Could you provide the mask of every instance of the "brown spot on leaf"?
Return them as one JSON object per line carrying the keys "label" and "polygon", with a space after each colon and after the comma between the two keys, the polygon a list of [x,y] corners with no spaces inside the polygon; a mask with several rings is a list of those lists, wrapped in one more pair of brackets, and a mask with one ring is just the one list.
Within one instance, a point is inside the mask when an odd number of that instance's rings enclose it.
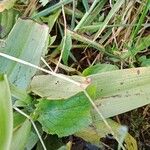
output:
{"label": "brown spot on leaf", "polygon": [[110,96],[114,98],[119,97],[119,98],[123,96],[120,95],[112,95],[114,96]]}
{"label": "brown spot on leaf", "polygon": [[56,85],[59,84],[59,81],[56,81],[55,83]]}
{"label": "brown spot on leaf", "polygon": [[137,74],[139,75],[140,74],[140,70],[137,70]]}
{"label": "brown spot on leaf", "polygon": [[102,99],[115,98],[121,98],[123,96],[119,95],[111,95],[113,96],[101,97],[101,99]]}
{"label": "brown spot on leaf", "polygon": [[134,95],[139,96],[140,96],[140,93],[137,93]]}
{"label": "brown spot on leaf", "polygon": [[123,85],[125,83],[121,82],[120,81],[120,85]]}

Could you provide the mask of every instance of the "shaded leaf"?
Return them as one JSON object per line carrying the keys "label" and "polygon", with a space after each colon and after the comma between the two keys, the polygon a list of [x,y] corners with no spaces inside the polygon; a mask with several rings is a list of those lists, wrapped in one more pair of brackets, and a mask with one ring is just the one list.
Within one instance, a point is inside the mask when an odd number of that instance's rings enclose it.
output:
{"label": "shaded leaf", "polygon": [[[63,140],[56,135],[48,135],[45,139],[44,137],[44,142],[47,149],[48,150],[58,150],[58,148],[62,146],[63,144],[64,146]],[[37,147],[36,150],[42,150],[43,149],[41,144],[40,141],[37,143]]]}
{"label": "shaded leaf", "polygon": [[19,12],[13,9],[9,9],[11,10],[6,10],[1,13],[0,14],[0,25],[1,29],[0,34],[0,38],[5,38],[11,30],[16,21],[17,17],[19,16]]}
{"label": "shaded leaf", "polygon": [[13,129],[14,131],[19,128],[26,119],[24,116],[17,112],[13,112]]}
{"label": "shaded leaf", "polygon": [[12,136],[13,128],[13,113],[12,108],[11,95],[7,79],[8,78],[4,75],[0,75],[0,150],[10,150],[10,144]]}
{"label": "shaded leaf", "polygon": [[83,5],[86,11],[86,13],[89,9],[88,0],[82,0]]}
{"label": "shaded leaf", "polygon": [[150,66],[150,58],[146,58],[146,56],[142,56],[139,58],[140,64],[141,62],[141,67],[146,67]]}
{"label": "shaded leaf", "polygon": [[34,15],[33,18],[35,18],[45,16],[52,12],[53,12],[58,9],[61,8],[62,4],[65,5],[72,2],[74,0],[64,0],[62,1],[61,1],[57,3],[56,4],[49,7]]}
{"label": "shaded leaf", "polygon": [[[110,134],[110,132],[103,121],[99,120],[98,118],[94,118],[93,121],[93,123],[88,127],[76,133],[75,134],[75,135],[80,137],[89,142],[98,146],[100,144],[100,140],[102,137],[106,137],[106,135]],[[131,135],[127,133],[126,137],[125,138],[125,144],[127,149],[137,150],[137,145],[136,141]],[[107,119],[108,124],[112,126],[111,127],[117,137],[120,137],[120,130],[122,127],[123,126],[110,119]]]}
{"label": "shaded leaf", "polygon": [[16,100],[14,105],[16,106],[23,107],[24,107],[31,104],[32,102],[32,97],[28,94],[26,90],[21,90],[23,89],[18,88],[15,86],[11,84],[10,83],[10,88],[12,97],[16,99],[17,101]]}
{"label": "shaded leaf", "polygon": [[145,67],[148,66],[146,67],[150,66],[150,59],[145,59],[147,60],[144,60],[141,64],[142,67]]}
{"label": "shaded leaf", "polygon": [[36,144],[39,140],[39,136],[38,138],[37,133],[35,133],[35,132],[31,130],[30,135],[29,133],[28,139],[26,143],[25,150],[32,150],[32,149]]}
{"label": "shaded leaf", "polygon": [[80,93],[68,99],[60,101],[50,101],[42,98],[36,106],[35,117],[37,116],[37,120],[42,124],[43,130],[50,134],[57,134],[59,137],[66,136],[70,135],[78,131],[83,128],[88,126],[91,122],[90,109],[90,105],[86,97],[83,93]]}
{"label": "shaded leaf", "polygon": [[14,131],[13,136],[11,143],[11,150],[24,150],[25,146],[26,143],[31,129],[31,124],[29,120],[27,118],[26,120],[22,125],[21,127]]}
{"label": "shaded leaf", "polygon": [[67,65],[68,64],[68,60],[71,48],[72,48],[72,38],[70,32],[67,32],[66,36],[67,37],[63,39],[63,47],[62,45],[63,52],[62,59],[65,65],[66,64]]}
{"label": "shaded leaf", "polygon": [[[4,52],[5,53],[29,62],[36,65],[39,65],[40,59],[43,51],[45,51],[47,47],[46,47],[48,43],[47,38],[48,40],[48,27],[45,25],[41,25],[31,20],[26,20],[18,19],[18,20],[14,26],[5,42],[5,46],[0,46],[0,52]],[[19,88],[24,89],[26,89],[29,84],[32,77],[35,73],[36,71],[37,70],[32,68],[18,63],[7,59],[2,57],[0,59],[0,71],[1,73],[5,73],[7,74],[10,81]],[[20,34],[17,33],[19,32]]]}
{"label": "shaded leaf", "polygon": [[51,31],[53,27],[61,12],[61,10],[57,10],[56,12],[52,14],[47,17],[41,17],[41,18],[44,23],[48,23],[49,29],[49,31]]}
{"label": "shaded leaf", "polygon": [[118,70],[119,68],[117,66],[109,64],[97,64],[93,66],[91,66],[89,67],[84,70],[82,74],[85,76],[92,75],[93,74],[105,72],[114,70]]}

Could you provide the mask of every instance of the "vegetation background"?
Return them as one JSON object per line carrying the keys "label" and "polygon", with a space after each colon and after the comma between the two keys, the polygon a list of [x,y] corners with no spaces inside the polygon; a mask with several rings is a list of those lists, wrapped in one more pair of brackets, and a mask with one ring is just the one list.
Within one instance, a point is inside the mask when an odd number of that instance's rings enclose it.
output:
{"label": "vegetation background", "polygon": [[0,2],[0,144],[0,150],[30,150],[34,149],[39,150],[74,150],[123,149],[134,150],[141,149],[146,150],[150,149],[150,109],[149,105],[150,101],[150,18],[150,0],[39,0],[4,0]]}

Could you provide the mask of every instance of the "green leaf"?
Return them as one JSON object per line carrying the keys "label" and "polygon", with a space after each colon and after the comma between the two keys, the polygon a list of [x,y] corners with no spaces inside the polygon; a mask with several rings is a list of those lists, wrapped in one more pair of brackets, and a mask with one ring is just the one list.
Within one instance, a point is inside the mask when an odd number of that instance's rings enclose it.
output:
{"label": "green leaf", "polygon": [[150,35],[149,35],[145,37],[143,37],[136,43],[135,47],[131,53],[133,54],[134,52],[134,55],[143,50],[149,47],[150,45]]}
{"label": "green leaf", "polygon": [[89,9],[88,0],[82,0],[83,5],[86,11],[86,13]]}
{"label": "green leaf", "polygon": [[70,135],[88,126],[91,122],[90,109],[90,105],[88,101],[86,96],[82,93],[80,93],[68,99],[60,101],[52,101],[44,99],[41,99],[37,105],[36,104],[35,117],[38,116],[37,120],[42,124],[43,130],[50,134],[57,134],[59,137],[66,136]]}
{"label": "green leaf", "polygon": [[125,4],[125,0],[117,0],[113,7],[112,8],[109,12],[109,13],[105,19],[102,25],[99,30],[96,34],[94,38],[95,39],[97,39],[99,36],[103,31],[104,30],[111,19],[121,7],[123,4],[124,2]]}
{"label": "green leaf", "polygon": [[[30,135],[29,133],[28,139],[26,143],[25,150],[32,150],[35,145],[36,145],[39,140],[39,136],[38,138],[37,133],[34,133],[36,132],[31,130]],[[33,128],[33,130],[34,130],[34,129]],[[42,149],[42,148],[41,147],[41,149]]]}
{"label": "green leaf", "polygon": [[30,133],[31,128],[31,124],[29,120],[27,118],[26,120],[19,129],[15,130],[13,134],[13,137],[11,143],[11,150],[24,150],[25,146],[26,143]]}
{"label": "green leaf", "polygon": [[84,70],[82,74],[85,76],[92,75],[93,74],[105,72],[114,70],[118,70],[118,67],[114,65],[108,64],[97,64],[93,66],[91,66],[89,67]]}
{"label": "green leaf", "polygon": [[146,60],[142,61],[141,65],[142,67],[146,67],[150,66],[150,59],[144,59]]}
{"label": "green leaf", "polygon": [[146,58],[146,56],[144,55],[142,56],[137,60],[141,63],[142,68],[143,67],[147,67],[150,66],[150,58]]}
{"label": "green leaf", "polygon": [[32,102],[32,97],[28,94],[26,90],[21,90],[23,89],[18,88],[15,86],[11,84],[10,83],[10,88],[12,97],[13,97],[19,101],[15,101],[15,105],[14,103],[15,106],[24,107],[31,104]]}
{"label": "green leaf", "polygon": [[0,75],[0,150],[10,150],[10,146],[13,130],[13,113],[12,108],[11,95],[9,87],[8,82],[6,75]]}
{"label": "green leaf", "polygon": [[141,107],[150,103],[150,96],[149,92],[150,86],[150,67],[144,67],[142,68],[138,68],[119,70],[113,71],[97,74],[95,74],[88,77],[91,78],[91,79],[93,83],[92,84],[96,86],[97,89],[96,94],[96,99],[95,103],[105,118],[108,118],[128,111]]}
{"label": "green leaf", "polygon": [[26,119],[24,116],[17,112],[13,112],[13,129],[14,131],[19,128]]}
{"label": "green leaf", "polygon": [[6,10],[1,13],[0,14],[0,29],[1,27],[0,31],[1,30],[0,34],[0,38],[5,38],[11,30],[16,21],[16,19],[19,15],[19,12],[13,9],[9,9],[11,10]]}
{"label": "green leaf", "polygon": [[70,32],[67,32],[66,36],[67,37],[63,39],[63,48],[62,46],[63,52],[62,59],[65,65],[69,64],[68,63],[68,60],[71,48],[72,48],[72,38]]}
{"label": "green leaf", "polygon": [[[18,19],[18,20],[14,26],[5,42],[4,46],[0,46],[0,52],[6,53],[7,54],[18,58],[29,62],[35,65],[39,65],[40,59],[42,54],[47,48],[48,40],[47,42],[49,31],[48,27],[45,25],[41,25],[31,20],[26,20]],[[0,73],[6,73],[8,76],[10,82],[16,86],[21,89],[26,89],[36,71],[36,69],[23,65],[5,58],[1,57],[0,60]]]}
{"label": "green leaf", "polygon": [[53,12],[58,9],[61,8],[62,5],[65,5],[72,2],[74,0],[64,0],[62,1],[61,1],[57,3],[54,5],[52,5],[52,6],[45,9],[33,16],[32,18],[35,18],[45,16],[52,12]]}
{"label": "green leaf", "polygon": [[93,23],[94,21],[95,19],[96,21],[96,18],[100,13],[102,10],[104,6],[107,1],[108,0],[103,0],[101,1],[97,0],[98,2],[98,3],[94,8],[92,11],[93,12],[91,12],[87,15],[85,12],[83,19],[84,17],[84,21],[82,23],[79,29],[80,33],[81,31],[82,33],[86,31],[86,29],[81,29],[80,31],[80,28],[85,27],[83,26],[87,26]]}
{"label": "green leaf", "polygon": [[150,45],[150,35],[149,35],[145,37],[143,37],[136,43],[135,47],[132,47],[134,48],[130,50],[132,51],[128,51],[126,54],[125,53],[123,57],[126,58],[124,57],[134,56],[139,52],[149,47]]}
{"label": "green leaf", "polygon": [[[56,77],[51,75],[39,75],[34,77],[31,83],[31,91],[35,93],[35,94],[41,96],[39,97],[44,97],[48,99],[66,99],[82,91],[83,91],[82,88],[79,87],[74,84],[71,83],[67,81]],[[86,81],[86,79],[85,77],[75,76],[67,76],[67,77],[80,82],[82,83],[82,82]]]}
{"label": "green leaf", "polygon": [[[109,134],[110,134],[110,132],[107,127],[103,121],[97,118],[93,118],[93,123],[88,127],[76,133],[75,134],[75,135],[80,137],[93,144],[99,145],[99,142],[100,138],[104,137]],[[119,130],[122,126],[114,121],[110,119],[107,119],[108,124],[110,124],[112,129],[117,136],[119,135]]]}
{"label": "green leaf", "polygon": [[51,31],[53,27],[61,12],[61,10],[57,10],[56,12],[47,17],[41,17],[41,18],[44,23],[48,23],[49,29],[49,33]]}
{"label": "green leaf", "polygon": [[[142,24],[143,24],[147,15],[149,11],[150,5],[150,0],[146,0],[148,1],[145,1],[145,5],[141,5],[141,10],[139,14],[138,12],[139,16],[137,17],[135,17],[137,21],[137,26],[134,27],[131,33],[130,41],[129,45],[133,45],[134,41],[135,42],[137,41],[135,39],[138,34],[138,33],[141,29],[142,28]],[[132,52],[132,49],[131,50]]]}

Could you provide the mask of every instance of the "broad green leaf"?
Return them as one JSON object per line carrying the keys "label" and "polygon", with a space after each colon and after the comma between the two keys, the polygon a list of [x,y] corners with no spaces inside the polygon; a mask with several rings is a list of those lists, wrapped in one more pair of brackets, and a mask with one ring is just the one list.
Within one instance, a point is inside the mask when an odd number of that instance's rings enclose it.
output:
{"label": "broad green leaf", "polygon": [[131,110],[141,107],[150,103],[150,95],[149,91],[150,87],[150,67],[144,68],[145,67],[141,68],[138,68],[128,69],[113,71],[97,74],[96,74],[89,76],[97,89],[96,94],[96,99],[95,103],[105,118],[111,117]]}
{"label": "broad green leaf", "polygon": [[0,150],[10,150],[10,146],[13,130],[13,113],[12,108],[11,95],[9,87],[8,82],[6,75],[0,75]]}
{"label": "broad green leaf", "polygon": [[17,17],[19,16],[19,12],[13,9],[9,9],[11,10],[6,10],[1,13],[0,14],[0,29],[1,27],[0,31],[1,29],[0,34],[0,38],[5,38],[11,30],[16,21]]}
{"label": "broad green leaf", "polygon": [[[88,127],[76,133],[75,134],[75,135],[80,137],[89,142],[93,144],[98,145],[100,144],[100,140],[102,137],[106,137],[106,135],[110,134],[110,132],[106,126],[104,122],[96,118],[93,121],[95,122]],[[137,150],[137,145],[136,141],[131,135],[127,133],[126,137],[125,138],[125,144],[127,149],[133,150]],[[110,119],[107,119],[108,124],[110,125],[115,134],[118,138],[121,136],[121,130],[123,127],[123,126],[114,121]]]}
{"label": "broad green leaf", "polygon": [[25,146],[26,143],[30,133],[31,128],[31,124],[29,120],[27,118],[26,120],[22,125],[21,127],[14,131],[11,143],[11,150],[24,150]]}
{"label": "broad green leaf", "polygon": [[26,119],[24,116],[17,112],[13,112],[13,129],[14,131],[19,128]]}
{"label": "broad green leaf", "polygon": [[118,67],[114,65],[108,64],[97,64],[93,66],[91,66],[89,67],[84,70],[82,74],[85,76],[92,75],[93,74],[105,72],[114,70],[118,70]]}
{"label": "broad green leaf", "polygon": [[63,39],[63,44],[62,48],[63,52],[62,59],[65,65],[66,65],[68,64],[68,60],[71,48],[72,48],[72,38],[70,33],[68,32],[67,31],[66,38]]}
{"label": "broad green leaf", "polygon": [[45,99],[40,99],[39,103],[36,105],[35,116],[40,123],[42,124],[43,130],[50,134],[57,134],[59,137],[66,136],[70,135],[88,126],[91,122],[90,109],[90,105],[86,97],[83,93],[80,93],[68,99],[60,101],[52,101]]}
{"label": "broad green leaf", "polygon": [[[147,68],[143,68],[119,70],[100,73],[88,76],[88,78],[91,78],[92,84],[87,88],[94,87],[95,87],[96,91],[92,92],[94,93],[94,98],[95,102],[99,109],[106,118],[114,116],[143,106],[149,104],[150,102],[149,90],[150,86],[150,80],[149,76],[150,72],[150,68],[148,66]],[[76,94],[82,90],[75,85],[66,81],[62,80],[52,76],[46,76],[42,75],[44,76],[38,76],[34,78],[31,84],[31,91],[38,95],[42,97],[46,97],[50,99],[55,99],[68,98]],[[86,80],[86,78],[84,78],[78,77],[78,81],[83,82],[83,84]],[[77,78],[71,78],[77,80]]]}
{"label": "broad green leaf", "polygon": [[[41,97],[46,97],[48,99],[65,99],[70,97],[82,91],[82,88],[79,87],[74,84],[71,83],[67,81],[56,77],[51,75],[39,75],[34,77],[31,83],[31,87],[30,87],[32,92],[33,92]],[[70,76],[72,77],[66,76],[67,77],[77,81],[82,82],[86,81],[86,79],[85,77],[75,76]]]}
{"label": "broad green leaf", "polygon": [[[6,53],[7,54],[18,58],[29,62],[35,65],[39,65],[40,60],[42,53],[46,50],[48,42],[47,40],[48,38],[49,30],[47,26],[45,25],[41,25],[31,20],[26,20],[18,19],[18,20],[11,31],[6,40],[4,46],[0,46],[0,52]],[[37,70],[32,68],[18,63],[7,59],[2,57],[0,57],[0,73],[5,73],[7,74],[10,81],[10,82],[19,88],[23,89],[23,90],[27,88],[33,75],[34,75],[36,71]]]}

